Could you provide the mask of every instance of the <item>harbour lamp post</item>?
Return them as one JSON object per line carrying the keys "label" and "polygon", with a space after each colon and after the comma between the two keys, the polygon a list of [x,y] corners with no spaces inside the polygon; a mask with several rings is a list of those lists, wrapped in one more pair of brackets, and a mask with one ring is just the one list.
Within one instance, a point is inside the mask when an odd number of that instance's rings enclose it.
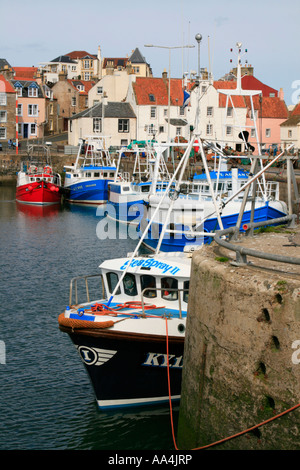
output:
{"label": "harbour lamp post", "polygon": [[[165,46],[149,44],[146,44],[145,47],[153,47],[167,49],[169,50],[169,77],[168,98],[168,143],[170,143],[170,96],[171,76],[171,50],[174,49],[192,48],[196,47],[193,45],[173,46]],[[169,158],[170,152],[170,148],[168,145],[168,160]]]}
{"label": "harbour lamp post", "polygon": [[195,38],[198,44],[198,77],[200,81],[200,44],[202,39],[202,35],[199,33],[198,32],[195,36]]}

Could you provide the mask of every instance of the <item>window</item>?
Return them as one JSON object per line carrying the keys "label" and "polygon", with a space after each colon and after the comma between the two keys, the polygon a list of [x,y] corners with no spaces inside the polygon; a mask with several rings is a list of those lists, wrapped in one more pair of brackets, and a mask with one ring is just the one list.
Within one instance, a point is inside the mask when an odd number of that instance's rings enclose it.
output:
{"label": "window", "polygon": [[129,119],[119,119],[118,122],[118,132],[124,132],[128,133],[129,131]]}
{"label": "window", "polygon": [[0,93],[0,105],[2,105],[2,106],[7,104],[7,98],[6,93]]}
{"label": "window", "polygon": [[151,102],[155,102],[155,96],[153,94],[149,94],[149,99]]}
{"label": "window", "polygon": [[189,287],[189,281],[185,281],[183,286],[184,288],[183,297],[183,301],[187,303],[188,303]]}
{"label": "window", "polygon": [[21,86],[19,87],[20,86],[16,87],[17,91],[17,96],[20,96],[21,98],[22,94],[22,87]]}
{"label": "window", "polygon": [[156,118],[156,107],[151,107],[150,112],[150,117],[152,118]]}
{"label": "window", "polygon": [[[109,272],[106,277],[107,277],[108,288],[110,293],[112,294],[119,280],[118,276],[117,274],[113,272]],[[119,287],[115,295],[119,295],[121,293],[120,289]]]}
{"label": "window", "polygon": [[84,68],[87,69],[90,67],[90,61],[88,60],[84,60]]}
{"label": "window", "polygon": [[180,136],[181,134],[181,127],[176,127],[176,136]]}
{"label": "window", "polygon": [[232,127],[230,126],[226,126],[226,135],[232,135]]}
{"label": "window", "polygon": [[168,109],[164,109],[164,116],[167,116],[168,114]]}
{"label": "window", "polygon": [[[164,299],[173,301],[178,299],[178,281],[177,280],[170,277],[168,278],[162,278],[161,282],[162,292],[161,296]],[[176,289],[177,291],[173,291],[173,289]]]}
{"label": "window", "polygon": [[133,296],[137,295],[137,290],[135,277],[133,274],[129,273],[128,273],[124,276],[123,283],[124,291],[126,295]]}
{"label": "window", "polygon": [[84,79],[85,81],[89,81],[90,79],[90,73],[88,72],[84,72]]}
{"label": "window", "polygon": [[288,137],[291,138],[292,136],[292,130],[288,130]]}
{"label": "window", "polygon": [[[254,113],[255,120],[257,120],[257,110],[255,110]],[[253,120],[253,113],[251,109],[250,115],[250,119]]]}
{"label": "window", "polygon": [[156,290],[152,289],[150,291],[149,287],[154,288],[156,287],[156,280],[154,276],[148,275],[142,275],[141,278],[141,290],[148,289],[143,293],[144,297],[151,298],[153,298],[157,296],[157,294]]}
{"label": "window", "polygon": [[72,98],[71,102],[72,106],[76,106],[76,97],[72,97]]}
{"label": "window", "polygon": [[37,133],[37,125],[35,123],[31,123],[30,126],[30,134],[32,135],[36,135]]}
{"label": "window", "polygon": [[232,117],[233,115],[233,108],[232,107],[228,107],[227,110],[227,117]]}
{"label": "window", "polygon": [[0,121],[1,123],[6,122],[7,122],[7,111],[0,110]]}
{"label": "window", "polygon": [[207,108],[207,116],[213,116],[213,107],[209,106]]}
{"label": "window", "polygon": [[185,114],[185,107],[181,106],[179,111],[179,115],[182,116],[186,115]]}
{"label": "window", "polygon": [[53,103],[50,103],[49,108],[49,114],[51,114],[52,116],[53,112]]}
{"label": "window", "polygon": [[28,96],[31,97],[38,97],[38,89],[34,87],[29,87],[28,90]]}
{"label": "window", "polygon": [[271,136],[271,129],[267,128],[269,129],[266,129],[265,134],[266,134],[266,138],[270,138]]}
{"label": "window", "polygon": [[206,90],[207,88],[204,84],[201,89],[201,91],[203,94]]}
{"label": "window", "polygon": [[102,119],[100,118],[93,118],[93,132],[96,133],[101,133],[102,131]]}
{"label": "window", "polygon": [[6,139],[6,128],[2,127],[0,127],[0,139]]}
{"label": "window", "polygon": [[98,94],[102,95],[103,93],[103,87],[101,86],[97,86],[97,94]]}
{"label": "window", "polygon": [[251,137],[255,137],[255,129],[251,129]]}
{"label": "window", "polygon": [[28,107],[28,116],[38,116],[38,105],[36,104],[29,104]]}
{"label": "window", "polygon": [[208,135],[212,135],[213,133],[213,125],[211,124],[207,124],[206,129],[206,134]]}

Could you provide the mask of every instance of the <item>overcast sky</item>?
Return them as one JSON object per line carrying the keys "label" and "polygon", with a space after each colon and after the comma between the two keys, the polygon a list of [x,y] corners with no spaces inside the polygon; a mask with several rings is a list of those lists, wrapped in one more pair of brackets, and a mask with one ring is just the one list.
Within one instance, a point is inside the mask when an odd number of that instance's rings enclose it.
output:
{"label": "overcast sky", "polygon": [[254,68],[254,75],[264,83],[278,90],[283,87],[286,104],[295,104],[300,95],[300,60],[299,56],[300,36],[299,20],[300,8],[300,0],[254,0],[245,2],[240,0],[153,0],[146,2],[142,0],[52,0],[48,2],[41,0],[15,0],[11,3],[5,2],[1,5],[0,58],[4,58],[13,66],[36,66],[41,62],[49,61],[59,56],[75,50],[84,50],[95,55],[100,45],[103,57],[127,57],[137,46],[152,68],[154,76],[160,77],[164,69],[169,70],[169,51],[165,49],[144,47],[145,43],[171,47],[187,45],[196,45],[193,49],[172,49],[171,54],[171,77],[181,78],[183,71],[198,70],[198,47],[194,37],[198,33],[202,34],[200,53],[200,65],[212,71],[214,79],[218,79],[228,72],[235,62],[235,57],[230,52],[230,48],[234,48],[237,41],[242,42],[242,48],[249,50],[242,60],[247,60]]}

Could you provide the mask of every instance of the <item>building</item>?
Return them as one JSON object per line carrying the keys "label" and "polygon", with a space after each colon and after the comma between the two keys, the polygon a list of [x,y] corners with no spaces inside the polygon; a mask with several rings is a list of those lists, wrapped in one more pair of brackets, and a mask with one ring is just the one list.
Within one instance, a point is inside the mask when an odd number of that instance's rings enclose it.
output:
{"label": "building", "polygon": [[61,73],[59,75],[59,81],[54,84],[51,89],[53,93],[53,97],[57,100],[58,106],[58,132],[64,132],[68,130],[68,119],[72,116],[88,109],[88,96],[89,90],[96,84],[92,81],[87,81],[76,79],[68,79],[67,74]]}
{"label": "building", "polygon": [[152,77],[152,69],[149,65],[137,47],[132,53],[130,57],[120,58],[116,58],[108,57],[103,59],[102,64],[101,74],[101,78],[106,75],[110,75],[116,72],[126,71],[131,74],[142,77]]}
{"label": "building", "polygon": [[299,152],[300,148],[300,103],[298,103],[291,112],[287,120],[284,121],[280,126],[281,143],[283,148],[284,149],[293,144],[292,153]]}
{"label": "building", "polygon": [[136,116],[130,104],[125,102],[112,102],[104,101],[92,107],[73,116],[69,119],[68,142],[71,145],[78,145],[80,139],[84,139],[88,136],[94,135],[105,136],[106,140],[108,146],[116,147],[127,146],[132,140],[136,140]]}
{"label": "building", "polygon": [[[136,77],[135,75],[129,85],[126,101],[131,104],[137,119],[137,140],[148,140],[154,138],[159,142],[167,142],[180,136],[189,139],[189,128],[186,116],[186,110],[183,106],[183,93],[182,80],[173,78],[169,81],[166,71],[161,78],[147,77]],[[169,85],[170,87],[170,96],[169,93]]]}
{"label": "building", "polygon": [[5,79],[4,75],[0,74],[0,145],[3,141],[12,140],[16,139],[16,90],[12,85],[9,80]]}
{"label": "building", "polygon": [[44,135],[44,130],[46,115],[45,97],[41,86],[33,79],[26,79],[15,77],[11,82],[16,92],[17,98],[17,108],[18,134],[19,138],[29,139],[38,138],[42,138]]}

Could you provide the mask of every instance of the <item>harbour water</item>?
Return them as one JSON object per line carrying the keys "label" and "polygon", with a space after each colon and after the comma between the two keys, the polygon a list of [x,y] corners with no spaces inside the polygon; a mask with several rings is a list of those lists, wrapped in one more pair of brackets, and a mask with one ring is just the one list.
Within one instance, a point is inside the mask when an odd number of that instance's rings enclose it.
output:
{"label": "harbour water", "polygon": [[[0,340],[2,347],[0,370],[0,450],[174,450],[169,406],[145,409],[141,408],[119,411],[102,412],[97,409],[92,388],[83,365],[69,337],[59,330],[57,318],[68,303],[70,278],[80,275],[99,272],[98,267],[103,260],[125,255],[136,247],[136,241],[129,239],[99,239],[96,232],[100,217],[96,215],[96,209],[72,206],[42,210],[31,206],[16,205],[14,186],[0,186],[0,258],[1,262],[0,305]],[[179,408],[173,406],[173,422],[176,431]]]}

